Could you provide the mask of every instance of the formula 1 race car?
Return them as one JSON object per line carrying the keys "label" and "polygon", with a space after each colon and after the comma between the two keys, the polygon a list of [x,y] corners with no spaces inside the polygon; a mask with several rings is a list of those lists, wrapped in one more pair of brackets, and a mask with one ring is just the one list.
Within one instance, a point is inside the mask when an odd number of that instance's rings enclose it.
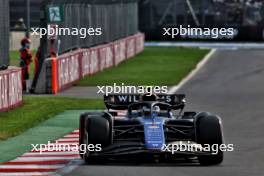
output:
{"label": "formula 1 race car", "polygon": [[215,165],[220,164],[223,160],[223,152],[219,147],[215,147],[223,144],[223,136],[221,119],[216,115],[206,112],[183,112],[185,104],[185,95],[181,94],[165,95],[166,94],[154,95],[122,94],[112,94],[104,97],[104,102],[107,110],[100,112],[91,112],[83,113],[80,117],[80,136],[79,141],[80,145],[87,145],[92,144],[96,145],[100,144],[102,150],[98,151],[91,151],[87,149],[85,153],[79,153],[86,163],[91,163],[95,161],[111,159],[129,159],[136,158],[141,160],[146,159],[154,159],[160,161],[175,161],[179,158],[191,158],[199,161],[200,165]]}

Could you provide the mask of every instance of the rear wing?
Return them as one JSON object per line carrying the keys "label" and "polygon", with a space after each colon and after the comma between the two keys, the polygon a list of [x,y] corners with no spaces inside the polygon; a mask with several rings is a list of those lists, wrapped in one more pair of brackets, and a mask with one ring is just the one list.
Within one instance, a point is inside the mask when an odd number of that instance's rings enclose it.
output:
{"label": "rear wing", "polygon": [[[128,109],[128,106],[133,103],[140,102],[141,94],[111,94],[107,95],[104,95],[104,102],[107,109],[122,110]],[[158,98],[157,102],[158,101],[170,104],[174,110],[181,109],[183,109],[185,105],[185,95],[183,94],[157,94]]]}

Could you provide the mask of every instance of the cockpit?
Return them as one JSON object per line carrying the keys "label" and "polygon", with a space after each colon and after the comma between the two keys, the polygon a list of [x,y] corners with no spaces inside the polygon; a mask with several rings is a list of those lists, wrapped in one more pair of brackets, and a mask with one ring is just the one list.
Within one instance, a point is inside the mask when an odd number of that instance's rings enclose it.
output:
{"label": "cockpit", "polygon": [[172,113],[171,112],[172,109],[170,104],[161,102],[137,102],[139,103],[134,103],[128,106],[128,115],[130,118],[143,117],[148,118],[161,117],[165,117],[170,118]]}

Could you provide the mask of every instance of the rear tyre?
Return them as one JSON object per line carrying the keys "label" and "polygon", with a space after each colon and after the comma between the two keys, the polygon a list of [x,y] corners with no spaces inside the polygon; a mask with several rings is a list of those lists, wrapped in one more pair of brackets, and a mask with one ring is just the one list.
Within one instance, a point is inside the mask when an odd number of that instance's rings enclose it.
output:
{"label": "rear tyre", "polygon": [[198,156],[198,160],[201,165],[217,165],[223,162],[223,152],[219,149],[221,144],[223,144],[223,137],[221,120],[218,116],[212,115],[208,113],[204,113],[199,117],[197,118],[196,125],[196,133],[197,143],[202,144],[205,148],[205,145],[209,145],[212,150],[212,148],[213,144],[214,146],[218,145],[217,148],[217,152],[216,154],[208,155]]}

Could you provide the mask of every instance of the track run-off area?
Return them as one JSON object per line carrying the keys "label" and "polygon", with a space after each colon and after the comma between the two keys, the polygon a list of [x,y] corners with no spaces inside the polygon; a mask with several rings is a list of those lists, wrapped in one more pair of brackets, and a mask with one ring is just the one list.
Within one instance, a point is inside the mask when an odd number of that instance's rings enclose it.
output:
{"label": "track run-off area", "polygon": [[140,163],[130,164],[124,164],[90,165],[86,165],[82,162],[76,168],[64,175],[70,176],[74,175],[83,176],[110,176],[114,175],[131,176],[151,175],[152,176],[170,175],[185,176],[209,176],[213,175],[218,176],[228,176],[232,175],[245,176],[259,176],[263,175],[264,161],[264,143],[263,132],[264,120],[263,116],[264,98],[264,51],[258,50],[217,50],[208,61],[193,77],[177,90],[177,93],[185,93],[187,97],[187,105],[186,110],[208,111],[213,112],[222,117],[224,130],[225,143],[234,144],[234,151],[230,152],[225,152],[224,162],[218,166],[203,167],[193,163],[182,163],[168,164],[164,163],[160,164],[144,164]]}
{"label": "track run-off area", "polygon": [[[222,117],[224,130],[225,144],[234,144],[234,151],[230,152],[225,152],[224,161],[220,166],[201,166],[197,163],[184,160],[178,161],[175,163],[137,163],[125,162],[115,163],[86,165],[80,158],[77,152],[61,153],[55,152],[46,152],[43,156],[33,152],[26,153],[15,159],[0,166],[0,175],[28,175],[63,175],[70,176],[74,175],[79,176],[112,176],[116,175],[133,176],[149,175],[154,176],[168,175],[187,176],[228,176],[232,175],[245,176],[259,176],[263,175],[264,161],[264,143],[263,132],[264,120],[263,116],[264,96],[264,60],[263,62],[264,51],[251,49],[253,50],[216,50],[210,57],[205,64],[201,66],[197,72],[180,86],[174,93],[182,93],[186,94],[186,111],[207,111],[215,113]],[[70,131],[62,138],[56,139],[61,143],[66,143],[77,144],[79,132],[76,128],[72,127],[66,130]],[[81,111],[73,111],[63,120],[73,120],[71,113],[78,117]],[[55,126],[48,123],[44,129]],[[61,118],[57,118],[56,124],[61,123]],[[75,125],[77,127],[77,120]]]}

